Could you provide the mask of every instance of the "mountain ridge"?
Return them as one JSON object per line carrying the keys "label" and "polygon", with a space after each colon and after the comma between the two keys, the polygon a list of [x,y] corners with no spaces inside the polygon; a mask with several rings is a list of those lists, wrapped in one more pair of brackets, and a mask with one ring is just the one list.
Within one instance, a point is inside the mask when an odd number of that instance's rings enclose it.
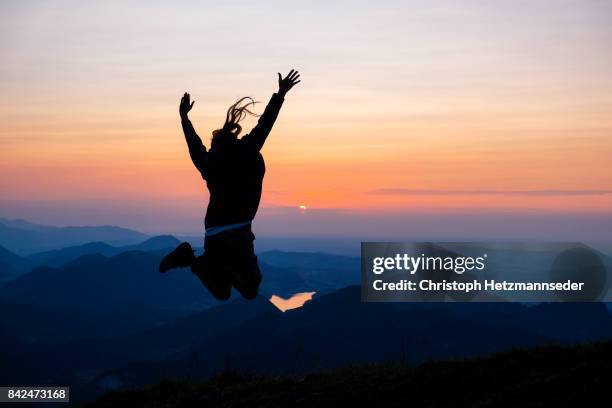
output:
{"label": "mountain ridge", "polygon": [[[140,232],[119,226],[76,226],[60,227],[32,224],[24,220],[12,220],[0,219],[0,245],[18,254],[25,254],[55,249],[97,241],[103,241],[109,244],[118,245],[128,245],[138,243],[150,237]],[[10,225],[4,224],[3,220]]]}

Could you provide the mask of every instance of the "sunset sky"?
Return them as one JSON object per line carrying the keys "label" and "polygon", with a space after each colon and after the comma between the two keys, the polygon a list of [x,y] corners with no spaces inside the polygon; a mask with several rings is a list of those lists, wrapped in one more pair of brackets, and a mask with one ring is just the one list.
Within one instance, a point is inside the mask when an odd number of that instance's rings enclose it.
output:
{"label": "sunset sky", "polygon": [[612,226],[612,2],[581,0],[503,1],[424,1],[196,2],[123,2],[5,1],[0,6],[0,216],[60,225],[117,224],[147,232],[200,233],[208,195],[202,180],[190,163],[177,112],[180,95],[188,90],[196,102],[190,118],[207,145],[212,130],[222,125],[226,108],[239,97],[249,95],[265,103],[277,87],[276,72],[299,68],[303,80],[288,96],[276,126],[262,152],[268,165],[257,231],[268,234],[469,236],[472,227],[483,235],[541,236],[568,239],[604,239]]}

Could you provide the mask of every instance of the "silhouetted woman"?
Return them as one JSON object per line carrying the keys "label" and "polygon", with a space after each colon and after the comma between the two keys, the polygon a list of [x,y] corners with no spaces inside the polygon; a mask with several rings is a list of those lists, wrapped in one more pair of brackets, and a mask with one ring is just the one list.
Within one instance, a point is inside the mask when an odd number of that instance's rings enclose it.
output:
{"label": "silhouetted woman", "polygon": [[247,96],[239,100],[228,109],[223,127],[212,132],[211,149],[206,149],[187,116],[193,105],[187,92],[182,98],[179,109],[183,129],[192,161],[206,182],[210,195],[205,221],[204,255],[195,258],[191,245],[185,241],[161,261],[159,268],[162,273],[176,267],[190,267],[216,299],[225,300],[230,297],[232,287],[236,288],[244,298],[253,299],[257,295],[261,277],[253,244],[255,237],[250,228],[259,206],[265,169],[264,160],[260,151],[277,117],[287,92],[300,81],[298,72],[292,69],[285,78],[278,74],[279,90],[271,98],[264,112],[250,133],[238,138],[242,129],[239,122],[248,115],[255,115],[250,109],[256,102]]}

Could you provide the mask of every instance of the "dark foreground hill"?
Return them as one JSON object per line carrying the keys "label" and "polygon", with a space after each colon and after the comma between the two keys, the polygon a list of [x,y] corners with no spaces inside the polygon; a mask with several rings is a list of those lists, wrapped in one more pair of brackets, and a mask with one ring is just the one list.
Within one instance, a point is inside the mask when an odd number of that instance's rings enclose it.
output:
{"label": "dark foreground hill", "polygon": [[[120,325],[125,319],[106,321],[96,316],[87,320],[88,315],[78,311],[63,312],[54,319],[56,313],[50,312],[39,317],[32,312],[27,315],[30,319],[25,322],[0,313],[0,351],[0,373],[0,383],[62,383],[72,385],[73,400],[84,395],[79,388],[80,384],[91,379],[108,370],[133,362],[156,361],[179,351],[192,350],[195,346],[214,334],[238,325],[260,315],[282,313],[265,298],[258,297],[251,301],[240,298],[167,323],[130,332]],[[17,314],[23,314],[24,305],[20,310],[14,305],[8,312],[17,310]],[[56,326],[53,333],[45,326]],[[136,329],[139,322],[131,324]],[[1,300],[0,307],[6,307]],[[34,310],[47,310],[30,307]],[[76,338],[75,333],[83,336]],[[61,319],[64,314],[67,319]]]}
{"label": "dark foreground hill", "polygon": [[178,381],[164,381],[152,387],[143,389],[109,393],[84,407],[101,408],[122,406],[139,407],[161,406],[168,408],[204,406],[225,407],[323,407],[354,406],[393,407],[417,406],[422,407],[541,407],[545,406],[560,407],[599,406],[609,400],[609,386],[612,380],[609,364],[612,359],[612,342],[582,346],[564,347],[554,346],[515,350],[480,359],[457,361],[428,362],[413,368],[402,365],[372,365],[351,367],[291,378],[254,377],[235,373],[226,373],[204,382]]}

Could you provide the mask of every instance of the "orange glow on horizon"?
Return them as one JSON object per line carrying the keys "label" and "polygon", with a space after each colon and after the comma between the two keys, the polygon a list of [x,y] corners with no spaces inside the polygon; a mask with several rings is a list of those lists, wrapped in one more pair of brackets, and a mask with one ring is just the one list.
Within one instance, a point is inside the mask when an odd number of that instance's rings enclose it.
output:
{"label": "orange glow on horizon", "polygon": [[[50,8],[32,5],[8,9],[0,18],[11,39],[3,44],[2,99],[0,103],[0,183],[3,200],[33,202],[49,200],[65,203],[96,201],[149,206],[169,216],[187,206],[203,210],[208,199],[205,184],[190,162],[177,112],[180,95],[188,90],[196,102],[190,116],[205,145],[209,146],[211,131],[221,125],[227,108],[238,96],[249,95],[265,103],[276,87],[276,72],[289,63],[300,69],[303,81],[288,95],[277,122],[263,150],[267,168],[261,207],[265,208],[307,206],[302,218],[329,209],[379,214],[390,212],[501,210],[580,213],[612,211],[612,185],[612,81],[605,5],[590,1],[526,11],[509,3],[433,7],[426,1],[411,6],[393,5],[393,14],[369,4],[341,6],[343,19],[329,18],[329,6],[308,4],[309,19],[299,13],[283,15],[295,35],[288,36],[276,9],[262,3],[258,36],[251,36],[252,9],[247,6],[228,11],[220,5],[201,3],[188,10],[160,3],[145,9],[127,3],[110,7],[105,2]],[[257,121],[249,117],[244,123],[245,134]],[[223,36],[217,34],[230,25],[237,28]],[[201,15],[215,16],[202,26]]]}

